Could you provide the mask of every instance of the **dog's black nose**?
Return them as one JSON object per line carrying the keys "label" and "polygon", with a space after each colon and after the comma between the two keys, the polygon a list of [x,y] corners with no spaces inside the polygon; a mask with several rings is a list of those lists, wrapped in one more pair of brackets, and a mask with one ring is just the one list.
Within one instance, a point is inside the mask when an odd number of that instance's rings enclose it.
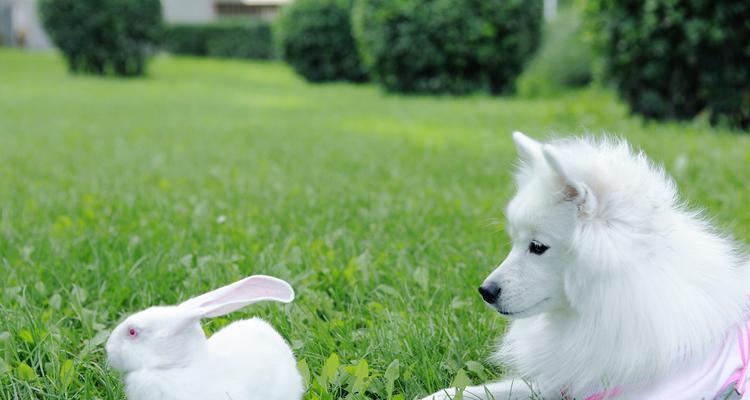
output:
{"label": "dog's black nose", "polygon": [[499,286],[494,283],[490,282],[484,284],[479,287],[479,292],[486,303],[492,304],[496,301],[500,294],[501,290]]}

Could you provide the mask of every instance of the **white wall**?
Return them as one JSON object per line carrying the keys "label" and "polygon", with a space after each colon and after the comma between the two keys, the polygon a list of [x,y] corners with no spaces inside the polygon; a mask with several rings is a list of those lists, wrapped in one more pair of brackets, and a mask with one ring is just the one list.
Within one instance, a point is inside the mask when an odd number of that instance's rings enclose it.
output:
{"label": "white wall", "polygon": [[204,22],[212,20],[216,17],[213,4],[214,0],[162,0],[163,12],[164,18],[167,23],[179,23]]}
{"label": "white wall", "polygon": [[11,10],[10,5],[8,0],[0,0],[0,45],[8,45],[12,44],[11,40],[13,35],[11,15]]}
{"label": "white wall", "polygon": [[37,13],[37,4],[36,0],[5,0],[4,3],[11,5],[11,29],[19,45],[18,40],[23,35],[23,41],[26,48],[35,49],[48,49],[52,47],[51,43],[43,29]]}

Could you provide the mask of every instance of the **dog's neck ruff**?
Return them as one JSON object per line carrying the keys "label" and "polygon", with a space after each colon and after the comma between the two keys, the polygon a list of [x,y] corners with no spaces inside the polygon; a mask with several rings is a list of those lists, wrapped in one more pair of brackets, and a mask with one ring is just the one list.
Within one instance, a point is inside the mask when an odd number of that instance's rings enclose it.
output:
{"label": "dog's neck ruff", "polygon": [[[628,398],[685,400],[699,398],[706,399],[723,398],[732,390],[738,394],[741,400],[750,400],[750,390],[748,390],[748,381],[750,377],[750,318],[736,325],[732,331],[728,333],[720,348],[702,363],[691,367],[684,371],[678,371],[662,380],[631,390],[623,386],[618,386],[611,388],[606,388],[586,397],[585,400],[604,400],[614,398],[626,393]],[[563,392],[563,399],[568,400],[575,400],[568,395]]]}

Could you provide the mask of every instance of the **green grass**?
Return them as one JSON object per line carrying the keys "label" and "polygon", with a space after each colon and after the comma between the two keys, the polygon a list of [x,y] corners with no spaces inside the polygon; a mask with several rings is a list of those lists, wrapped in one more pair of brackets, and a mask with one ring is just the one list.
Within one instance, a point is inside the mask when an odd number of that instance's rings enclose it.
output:
{"label": "green grass", "polygon": [[[509,133],[517,128],[535,137],[605,131],[623,135],[671,170],[690,203],[707,207],[720,226],[744,241],[750,240],[750,137],[711,129],[700,121],[689,124],[645,124],[629,115],[608,91],[591,89],[542,100],[483,97],[448,98],[387,96],[371,85],[306,85],[281,64],[162,58],[154,61],[147,78],[125,80],[70,76],[57,56],[0,50],[0,399],[124,398],[119,377],[107,368],[102,345],[107,333],[124,315],[155,304],[170,304],[253,273],[273,274],[291,281],[299,296],[292,305],[261,304],[230,316],[231,320],[257,314],[271,321],[290,342],[299,360],[304,360],[315,383],[306,399],[344,398],[356,384],[369,387],[368,398],[387,398],[386,369],[396,359],[400,363],[394,391],[407,400],[448,385],[461,369],[476,383],[502,373],[485,361],[505,322],[482,304],[475,288],[503,257],[508,248],[501,211],[513,191],[509,173],[516,158]],[[207,321],[209,330],[217,330],[229,320]]]}

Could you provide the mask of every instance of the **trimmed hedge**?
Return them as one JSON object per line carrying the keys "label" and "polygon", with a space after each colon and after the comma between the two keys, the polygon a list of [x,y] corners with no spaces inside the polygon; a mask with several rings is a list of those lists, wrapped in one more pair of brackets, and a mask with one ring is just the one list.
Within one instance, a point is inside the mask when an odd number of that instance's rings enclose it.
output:
{"label": "trimmed hedge", "polygon": [[248,21],[228,21],[204,24],[178,24],[166,26],[163,42],[163,48],[167,51],[175,54],[229,58],[267,59],[273,58],[274,50],[271,26],[269,22],[259,19]]}
{"label": "trimmed hedge", "polygon": [[356,82],[366,80],[367,76],[361,64],[351,30],[350,17],[352,4],[352,0],[297,0],[284,8],[278,23],[279,42],[284,59],[293,67],[295,71],[310,81],[315,82],[343,80]]}
{"label": "trimmed hedge", "polygon": [[513,92],[516,78],[537,48],[540,41],[542,18],[542,0],[357,0],[354,15],[354,29],[362,56],[374,79],[389,91],[404,92],[461,94],[479,90],[499,94]]}
{"label": "trimmed hedge", "polygon": [[101,75],[112,74],[127,76],[142,75],[145,71],[145,66],[148,56],[160,37],[162,25],[162,15],[161,2],[157,0],[41,0],[39,6],[42,21],[46,31],[65,56],[70,70],[74,72],[88,73]]}
{"label": "trimmed hedge", "polygon": [[616,84],[619,92],[633,111],[648,118],[661,119],[690,119],[703,111],[709,112],[711,122],[746,128],[750,125],[750,22],[750,2],[731,0],[653,0],[641,2],[625,0],[592,0],[588,6],[607,64],[607,71]]}

